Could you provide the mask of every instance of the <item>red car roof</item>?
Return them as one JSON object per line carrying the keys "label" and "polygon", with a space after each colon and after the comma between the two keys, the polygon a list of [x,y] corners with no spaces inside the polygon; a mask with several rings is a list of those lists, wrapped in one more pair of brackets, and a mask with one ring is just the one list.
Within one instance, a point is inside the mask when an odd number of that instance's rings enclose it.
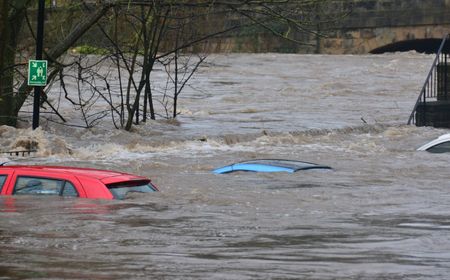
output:
{"label": "red car roof", "polygon": [[15,170],[24,170],[41,172],[46,173],[60,173],[71,174],[77,176],[82,176],[100,180],[104,181],[104,183],[112,183],[117,181],[132,180],[138,180],[147,179],[147,178],[121,172],[88,168],[73,167],[57,166],[33,166],[27,165],[19,166],[0,166],[0,170],[10,169]]}
{"label": "red car roof", "polygon": [[[135,187],[144,188],[137,191],[144,192],[158,191],[158,188],[152,184],[148,178],[122,172],[89,168],[60,166],[30,165],[12,165],[10,166],[0,166],[0,174],[7,175],[12,175],[6,177],[0,190],[3,195],[13,195],[18,181],[21,177],[36,177],[69,181],[69,188],[75,188],[74,193],[83,198],[104,199],[123,199],[128,191],[127,188],[134,192],[131,188]],[[60,191],[65,191],[66,184],[60,184],[59,195],[65,195]],[[51,194],[58,194],[51,190]],[[71,193],[67,196],[73,196]],[[24,189],[20,187],[18,190]],[[40,194],[42,192],[35,192]]]}

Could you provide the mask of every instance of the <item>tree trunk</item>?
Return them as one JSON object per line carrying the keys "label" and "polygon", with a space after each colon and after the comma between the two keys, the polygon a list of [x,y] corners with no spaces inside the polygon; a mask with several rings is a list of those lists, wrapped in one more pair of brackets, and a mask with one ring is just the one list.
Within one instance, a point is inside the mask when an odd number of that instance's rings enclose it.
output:
{"label": "tree trunk", "polygon": [[11,11],[8,0],[0,0],[0,48],[0,125],[4,125],[15,126],[17,122],[17,116],[14,112],[15,105],[14,79],[15,57],[19,33],[24,20],[25,10],[25,6],[19,7],[13,11]]}
{"label": "tree trunk", "polygon": [[3,89],[5,85],[4,77],[5,65],[7,65],[6,61],[4,61],[5,55],[6,46],[8,41],[7,39],[8,37],[7,31],[8,31],[7,27],[8,23],[8,1],[6,0],[0,0],[0,96],[2,96]]}

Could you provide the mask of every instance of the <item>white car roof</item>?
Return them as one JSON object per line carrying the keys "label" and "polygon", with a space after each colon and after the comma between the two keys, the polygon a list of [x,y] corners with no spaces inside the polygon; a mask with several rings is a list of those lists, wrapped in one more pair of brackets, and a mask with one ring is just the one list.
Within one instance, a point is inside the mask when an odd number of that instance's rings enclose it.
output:
{"label": "white car roof", "polygon": [[425,151],[434,146],[442,143],[450,141],[450,133],[448,133],[443,135],[425,144],[417,149],[419,151]]}

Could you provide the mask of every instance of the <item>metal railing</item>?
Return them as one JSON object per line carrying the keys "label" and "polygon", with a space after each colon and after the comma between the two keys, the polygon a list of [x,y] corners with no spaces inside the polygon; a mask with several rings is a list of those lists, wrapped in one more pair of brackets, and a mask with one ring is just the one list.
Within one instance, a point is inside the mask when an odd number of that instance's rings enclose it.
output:
{"label": "metal railing", "polygon": [[20,150],[4,151],[0,151],[0,154],[7,154],[11,156],[21,156],[25,157],[27,155],[31,155],[31,153],[35,153],[38,151],[35,149],[30,149],[28,150]]}
{"label": "metal railing", "polygon": [[[443,38],[432,65],[421,91],[410,116],[408,120],[407,124],[416,124],[416,113],[419,103],[423,105],[425,111],[427,100],[432,99],[433,101],[442,100],[446,100],[450,99],[450,93],[448,92],[450,89],[450,85],[446,85],[450,80],[448,76],[450,73],[447,62],[450,60],[449,54],[444,52],[444,47],[447,42],[449,38],[449,34],[448,34]],[[421,115],[425,118],[425,114]],[[421,123],[425,123],[424,119]]]}

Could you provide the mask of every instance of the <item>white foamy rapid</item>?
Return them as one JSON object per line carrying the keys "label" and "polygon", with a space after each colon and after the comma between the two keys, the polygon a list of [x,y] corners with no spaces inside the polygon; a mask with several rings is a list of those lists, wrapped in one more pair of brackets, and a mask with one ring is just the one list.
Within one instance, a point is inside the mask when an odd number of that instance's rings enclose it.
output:
{"label": "white foamy rapid", "polygon": [[[174,153],[197,153],[203,150],[224,150],[237,143],[266,139],[261,143],[269,143],[286,134],[299,133],[310,134],[314,131],[361,127],[365,125],[402,125],[406,122],[432,60],[432,56],[415,53],[399,53],[383,55],[348,56],[276,54],[235,54],[210,56],[180,97],[180,114],[176,122],[161,119],[135,127],[131,133],[114,129],[110,117],[103,118],[97,126],[89,130],[75,128],[69,125],[80,125],[81,119],[78,111],[73,109],[68,101],[61,98],[60,111],[68,121],[66,126],[41,120],[41,130],[34,132],[28,129],[15,131],[4,128],[3,146],[5,150],[23,145],[22,138],[39,143],[38,156],[52,156],[85,160],[91,158],[117,157],[121,159],[134,158],[137,154]],[[54,99],[59,96],[61,88],[52,88],[49,97]],[[109,66],[104,65],[97,71],[107,71]],[[51,120],[60,121],[54,115]]]}

